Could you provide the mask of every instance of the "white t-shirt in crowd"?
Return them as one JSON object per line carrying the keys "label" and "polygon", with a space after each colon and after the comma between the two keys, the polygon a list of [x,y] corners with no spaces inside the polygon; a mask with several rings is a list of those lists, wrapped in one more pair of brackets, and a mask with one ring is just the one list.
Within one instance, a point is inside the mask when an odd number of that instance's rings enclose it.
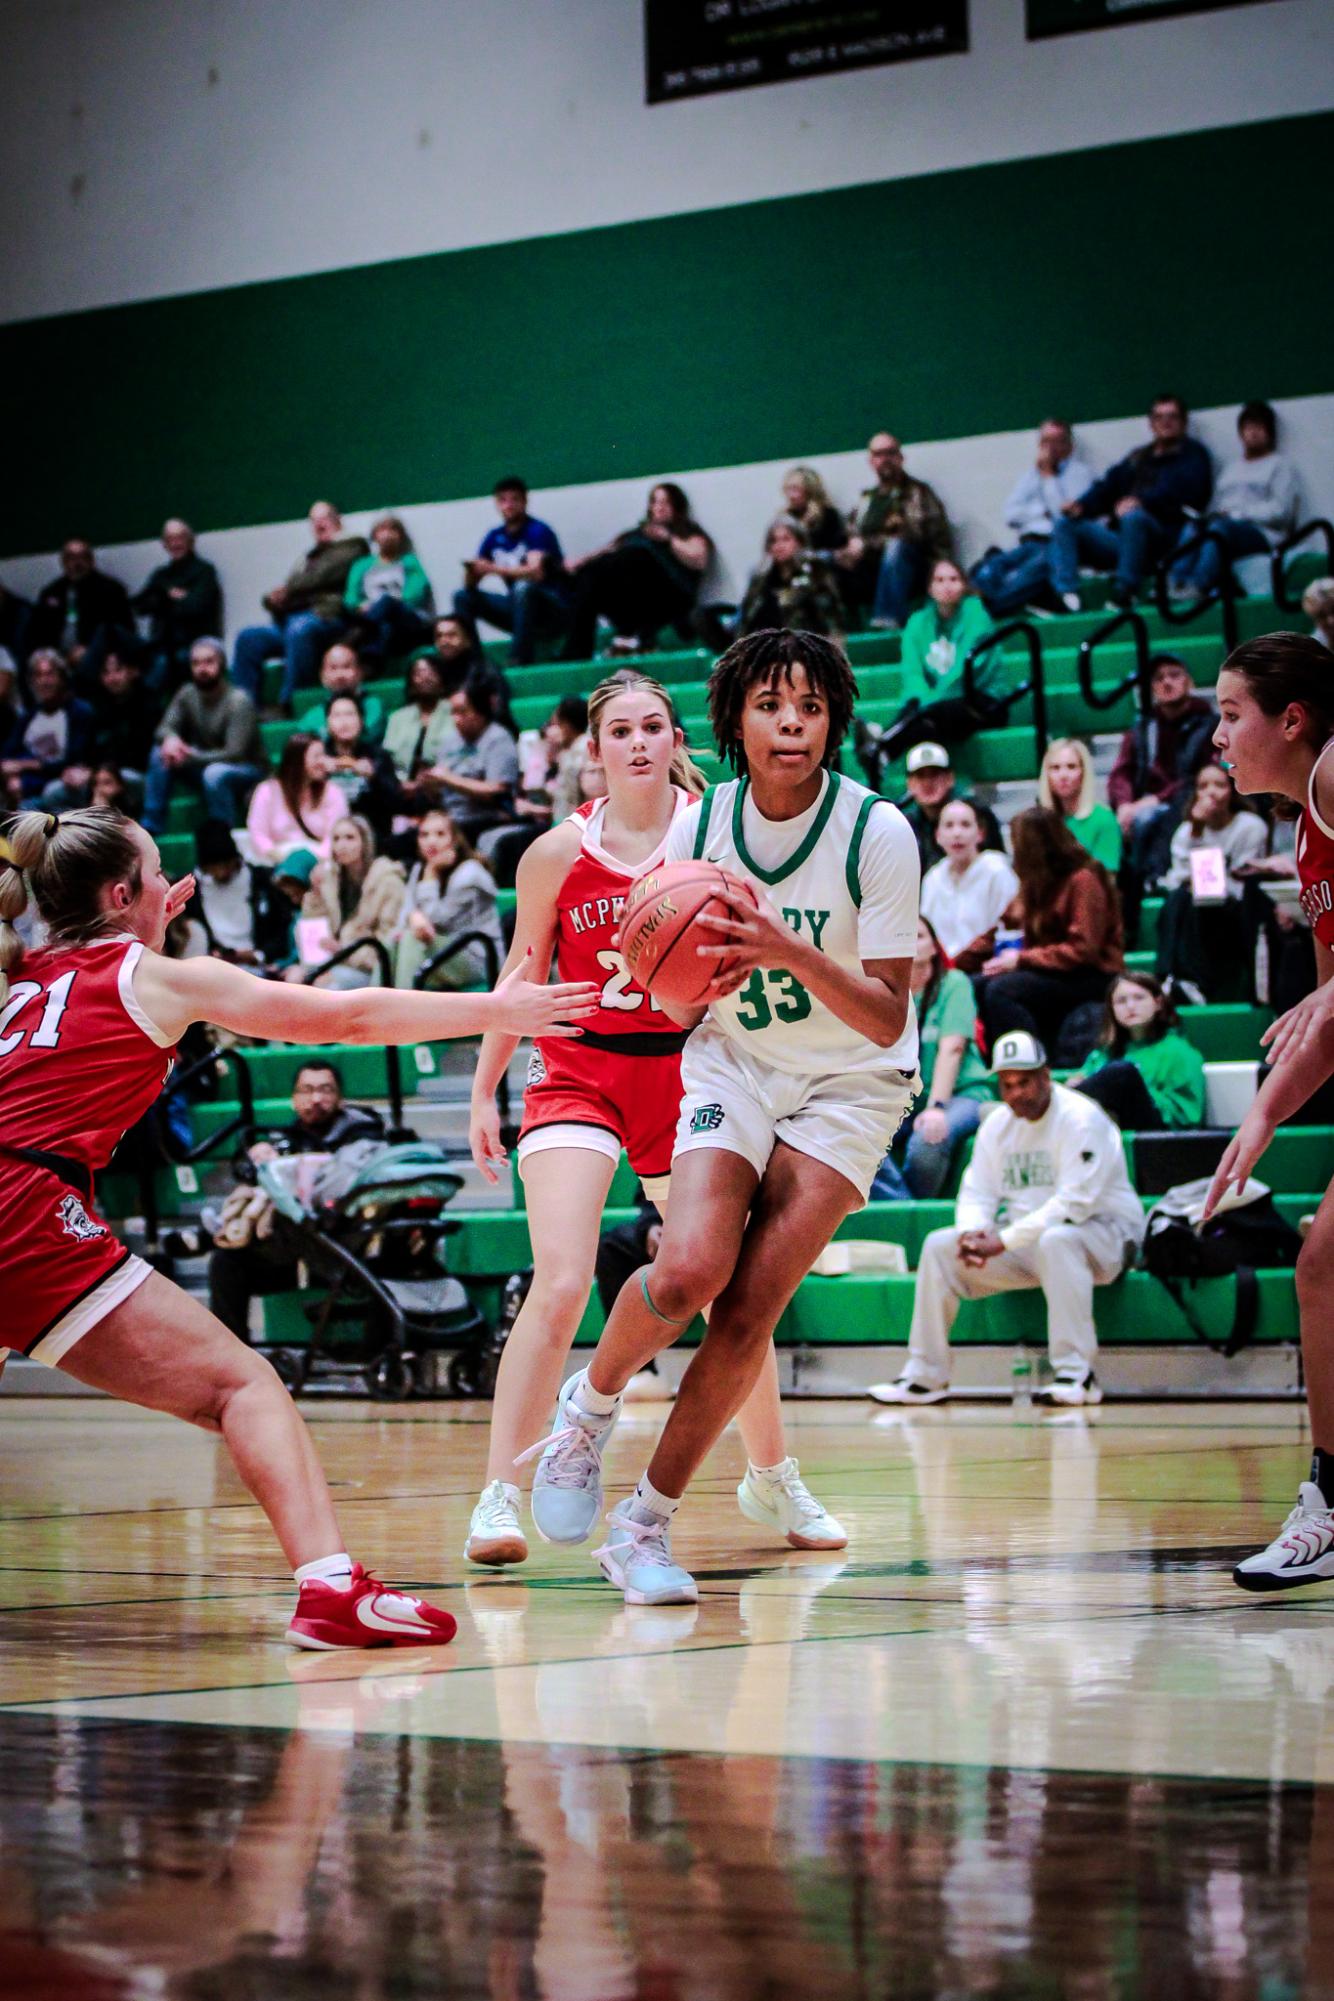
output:
{"label": "white t-shirt in crowd", "polygon": [[948,858],[932,866],[922,880],[921,913],[930,922],[945,952],[952,957],[998,924],[1003,913],[1019,891],[1019,880],[1005,855],[989,849],[980,853],[962,874],[957,874]]}

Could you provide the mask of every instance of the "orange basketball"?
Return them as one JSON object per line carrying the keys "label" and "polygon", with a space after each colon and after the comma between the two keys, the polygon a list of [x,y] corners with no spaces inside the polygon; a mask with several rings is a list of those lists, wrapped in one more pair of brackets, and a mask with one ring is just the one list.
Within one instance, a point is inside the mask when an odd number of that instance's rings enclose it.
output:
{"label": "orange basketball", "polygon": [[728,962],[699,957],[698,946],[726,943],[724,935],[696,921],[703,915],[731,918],[731,907],[718,893],[727,887],[756,902],[749,884],[713,863],[691,860],[649,870],[634,883],[627,897],[620,925],[620,950],[630,974],[641,987],[667,1001],[685,1005],[696,1005],[711,982]]}

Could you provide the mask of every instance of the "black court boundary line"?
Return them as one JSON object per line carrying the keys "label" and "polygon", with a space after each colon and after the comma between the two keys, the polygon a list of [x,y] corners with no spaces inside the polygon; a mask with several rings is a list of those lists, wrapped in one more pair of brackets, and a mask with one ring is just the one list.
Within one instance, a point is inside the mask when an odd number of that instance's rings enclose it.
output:
{"label": "black court boundary line", "polygon": [[[113,1692],[52,1699],[44,1704],[30,1700],[0,1702],[0,1713],[64,1714],[81,1704],[102,1702],[173,1701],[192,1696],[228,1696],[271,1689],[298,1689],[303,1685],[288,1675],[281,1679],[239,1684],[208,1684],[184,1689]],[[853,1644],[896,1638],[957,1639],[978,1621],[971,1619],[964,1626],[896,1628],[857,1634],[804,1634],[795,1639],[730,1640],[677,1648],[678,1655],[710,1655],[784,1647]],[[507,1663],[502,1667],[486,1661],[439,1671],[446,1676],[469,1676],[526,1670],[532,1672],[548,1667],[595,1667],[604,1663],[672,1658],[672,1649],[653,1648],[610,1654],[557,1656],[539,1661]],[[1070,1616],[1066,1624],[1098,1624],[1144,1620],[1213,1617],[1228,1608],[1216,1606],[1142,1607],[1127,1611],[1119,1608]],[[1009,1626],[1012,1608],[1006,1607],[984,1623],[987,1627]],[[362,1675],[320,1677],[319,1686],[360,1682]],[[1277,1594],[1245,1602],[1257,1612],[1271,1608]],[[438,1648],[393,1650],[407,1654],[436,1653]],[[288,1729],[296,1726],[277,1722],[253,1727]],[[350,1653],[374,1651],[384,1658],[391,1649],[345,1650]],[[247,1725],[209,1725],[218,1728],[251,1727]],[[404,1675],[412,1673],[410,1660],[402,1668]],[[794,1755],[824,1756],[824,1752],[814,1752]],[[115,1721],[120,1719],[91,1718],[87,1721]],[[172,1719],[143,1719],[166,1723]],[[479,1740],[501,1742],[502,1738]]]}

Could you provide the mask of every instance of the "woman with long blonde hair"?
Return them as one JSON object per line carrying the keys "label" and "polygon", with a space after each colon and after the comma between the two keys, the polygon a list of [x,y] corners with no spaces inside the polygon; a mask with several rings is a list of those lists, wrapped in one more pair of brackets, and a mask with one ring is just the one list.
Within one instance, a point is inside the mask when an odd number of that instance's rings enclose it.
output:
{"label": "woman with long blonde hair", "polygon": [[1098,786],[1090,754],[1085,744],[1074,738],[1053,739],[1044,756],[1038,784],[1038,804],[1061,815],[1069,831],[1090,856],[1115,876],[1121,864],[1123,842],[1120,825],[1110,806],[1098,798]]}
{"label": "woman with long blonde hair", "polygon": [[[517,1156],[524,1185],[534,1270],[530,1290],[504,1348],[495,1394],[485,1486],[474,1510],[464,1555],[494,1568],[527,1558],[514,1466],[543,1438],[593,1281],[604,1207],[623,1148],[652,1202],[664,1209],[681,1097],[680,1058],[686,1035],[629,976],[615,940],[625,895],[638,875],[661,862],[672,824],[704,792],[665,688],[635,670],[623,670],[596,688],[589,700],[589,755],[605,774],[607,790],[533,843],[519,863],[516,931],[505,969],[525,961],[545,969],[555,955],[561,978],[600,979],[602,1000],[575,1044],[538,1042],[530,1066]],[[739,1421],[750,1464],[741,1490],[743,1510],[780,1528],[795,1547],[842,1548],[847,1537],[807,1491],[785,1446],[773,1350]],[[474,1080],[470,1138],[477,1167],[494,1184],[504,1164],[496,1092],[518,1038],[498,1032],[485,1037]],[[559,1466],[543,1488],[539,1534],[555,1543],[583,1541],[592,1526],[584,1488],[560,1481]],[[763,1484],[766,1513],[752,1513],[745,1496]]]}

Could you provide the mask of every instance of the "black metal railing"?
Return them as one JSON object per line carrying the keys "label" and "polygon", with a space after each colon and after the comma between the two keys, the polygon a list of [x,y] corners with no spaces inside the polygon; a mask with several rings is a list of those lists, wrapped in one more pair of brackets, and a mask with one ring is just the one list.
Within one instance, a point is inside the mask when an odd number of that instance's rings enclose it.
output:
{"label": "black metal railing", "polygon": [[[1225,648],[1230,653],[1237,644],[1238,628],[1236,605],[1237,591],[1225,535],[1217,524],[1206,521],[1186,540],[1165,555],[1154,572],[1154,602],[1159,615],[1166,624],[1181,626],[1188,625],[1208,613],[1216,603],[1219,607]],[[1211,542],[1219,547],[1222,559],[1218,582],[1213,588],[1191,599],[1173,599],[1171,595],[1171,572],[1178,563],[1194,555]]]}
{"label": "black metal railing", "polygon": [[[1112,709],[1129,690],[1136,689],[1142,712],[1147,715],[1151,706],[1148,628],[1143,616],[1132,608],[1118,612],[1090,633],[1081,644],[1077,656],[1077,673],[1081,695],[1086,706],[1096,712]],[[1135,664],[1131,672],[1105,691],[1099,691],[1094,684],[1093,664],[1096,651],[1124,628],[1128,628],[1135,650]]]}
{"label": "black metal railing", "polygon": [[1314,535],[1319,534],[1324,541],[1327,571],[1334,575],[1334,523],[1323,517],[1314,517],[1296,528],[1271,551],[1271,593],[1276,607],[1290,613],[1300,610],[1300,598],[1290,598],[1287,591],[1286,568],[1286,557]]}
{"label": "black metal railing", "polygon": [[[424,962],[414,978],[414,987],[419,990],[429,988],[430,977],[443,965],[447,964],[461,952],[474,945],[482,948],[487,988],[494,988],[499,980],[502,961],[501,948],[492,936],[476,929],[451,935],[430,958]],[[508,1126],[511,1121],[512,1108],[508,1072],[502,1074],[497,1089],[497,1105],[502,1126]]]}
{"label": "black metal railing", "polygon": [[[1041,637],[1033,621],[1017,618],[998,626],[978,640],[966,655],[963,666],[964,699],[968,706],[980,713],[990,706],[995,723],[1003,723],[1011,708],[1026,696],[1031,696],[1033,725],[1039,768],[1045,755],[1048,742],[1048,728],[1045,677]],[[1011,637],[1021,637],[1028,657],[1028,678],[999,695],[978,695],[976,682],[978,662]]]}
{"label": "black metal railing", "polygon": [[211,1072],[232,1070],[235,1077],[238,1112],[203,1139],[184,1149],[173,1138],[165,1119],[161,1123],[161,1146],[169,1165],[191,1165],[219,1151],[231,1138],[254,1125],[254,1090],[251,1069],[243,1053],[235,1048],[210,1049],[183,1069],[174,1071],[163,1097],[163,1101],[184,1094],[193,1082]]}
{"label": "black metal railing", "polygon": [[[388,949],[382,941],[372,936],[349,942],[322,962],[305,970],[302,975],[303,983],[312,984],[328,971],[351,960],[358,954],[369,950],[376,961],[380,986],[393,987],[393,964]],[[401,1060],[399,1047],[388,1043],[383,1048],[386,1072],[386,1093],[391,1113],[390,1138],[395,1141],[415,1136],[404,1126]]]}

